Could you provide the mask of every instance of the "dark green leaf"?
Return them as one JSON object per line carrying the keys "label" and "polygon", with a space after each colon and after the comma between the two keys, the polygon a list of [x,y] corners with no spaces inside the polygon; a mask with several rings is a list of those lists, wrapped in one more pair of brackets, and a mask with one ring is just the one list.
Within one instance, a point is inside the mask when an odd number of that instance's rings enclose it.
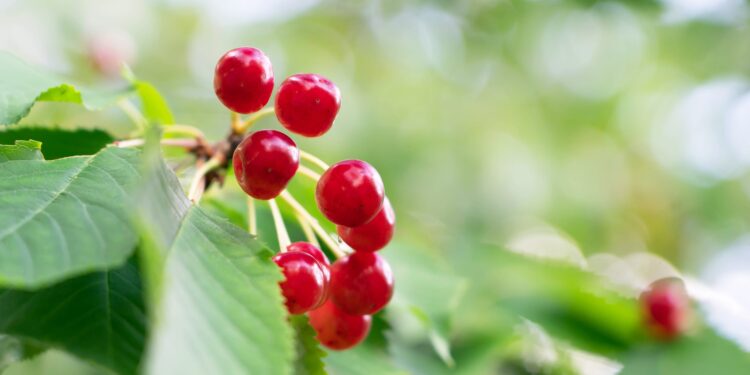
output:
{"label": "dark green leaf", "polygon": [[38,291],[0,290],[0,332],[59,348],[109,368],[121,374],[136,374],[144,350],[147,322],[140,278],[136,264],[132,261],[117,269],[80,276]]}
{"label": "dark green leaf", "polygon": [[0,129],[0,143],[5,143],[9,144],[17,140],[22,140],[33,139],[42,143],[42,152],[47,160],[56,159],[69,156],[86,155],[95,154],[107,145],[113,142],[114,138],[106,132],[99,130],[87,130],[83,129],[75,130],[27,126],[23,126],[9,127],[4,129]]}
{"label": "dark green leaf", "polygon": [[140,176],[137,170],[139,163],[138,150],[108,148],[91,157],[71,157],[51,161],[35,160],[18,160],[5,162],[0,170],[0,276],[0,285],[16,288],[38,288],[77,274],[107,268],[123,263],[131,253],[138,239],[128,210],[129,194],[136,186]]}

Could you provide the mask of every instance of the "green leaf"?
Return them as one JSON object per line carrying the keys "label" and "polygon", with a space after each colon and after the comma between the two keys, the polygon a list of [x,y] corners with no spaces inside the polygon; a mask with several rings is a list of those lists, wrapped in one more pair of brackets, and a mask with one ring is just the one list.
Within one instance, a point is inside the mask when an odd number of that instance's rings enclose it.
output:
{"label": "green leaf", "polygon": [[[41,151],[41,143],[33,140],[16,140],[14,145],[10,145],[0,144],[0,163],[2,163],[13,160],[42,160],[43,158]],[[0,143],[2,143],[1,139]]]}
{"label": "green leaf", "polygon": [[295,331],[296,339],[296,359],[294,369],[294,374],[299,375],[325,375],[326,373],[322,359],[326,356],[326,352],[320,348],[319,343],[315,337],[316,333],[309,323],[308,318],[304,315],[296,315],[290,317],[290,322]]}
{"label": "green leaf", "polygon": [[17,140],[23,140],[32,139],[42,143],[42,152],[47,160],[51,160],[69,156],[86,155],[95,154],[108,144],[112,143],[114,139],[109,133],[99,130],[87,130],[83,129],[73,130],[69,130],[56,128],[25,126],[16,126],[0,129],[0,143],[4,143],[9,144]]}
{"label": "green leaf", "polygon": [[329,355],[324,360],[328,369],[330,374],[339,375],[369,375],[373,374],[384,375],[406,374],[407,372],[400,369],[395,366],[385,353],[368,345],[362,344],[351,349],[344,351],[329,351]]}
{"label": "green leaf", "polygon": [[109,368],[120,374],[133,374],[137,372],[144,349],[147,322],[140,278],[136,263],[132,261],[117,269],[80,276],[38,291],[0,290],[0,332],[65,350],[75,355]]}
{"label": "green leaf", "polygon": [[624,364],[623,375],[636,374],[675,374],[696,375],[717,373],[729,375],[750,374],[750,355],[742,350],[733,343],[722,338],[712,331],[704,328],[700,332],[689,334],[673,342],[641,345],[628,352],[623,353],[622,363]]}
{"label": "green leaf", "polygon": [[51,101],[70,102],[83,104],[90,109],[96,109],[113,102],[117,99],[132,92],[132,88],[128,87],[117,91],[97,92],[90,90],[79,90],[75,87],[52,75],[40,71],[26,64],[7,52],[0,52],[0,125],[15,124],[28,114],[35,102],[40,101]]}
{"label": "green leaf", "polygon": [[4,162],[0,172],[0,286],[28,289],[42,287],[76,274],[109,268],[123,263],[132,252],[138,239],[128,210],[129,194],[137,185],[140,177],[137,168],[139,161],[138,150],[107,148],[93,156],[65,158],[51,161],[35,160],[17,160]]}
{"label": "green leaf", "polygon": [[151,122],[159,124],[174,124],[174,117],[166,101],[156,88],[148,82],[138,80],[134,80],[133,83],[135,89],[140,99],[144,117]]}
{"label": "green leaf", "polygon": [[155,328],[148,370],[154,374],[195,372],[206,373],[233,373],[286,374],[290,372],[293,356],[292,333],[287,323],[278,283],[282,278],[277,266],[270,259],[271,253],[246,233],[227,221],[210,216],[194,206],[188,212],[167,257],[162,282],[158,315],[163,318]]}
{"label": "green leaf", "polygon": [[147,262],[149,294],[153,299],[155,323],[146,370],[150,373],[195,373],[220,374],[239,373],[262,374],[287,374],[291,372],[294,353],[293,336],[278,285],[283,276],[271,258],[272,253],[247,233],[226,220],[205,213],[201,208],[193,206],[187,209],[187,201],[173,172],[167,168],[163,161],[152,159],[159,155],[147,146],[146,151],[151,162],[146,173],[148,187],[142,190],[140,213],[142,223],[140,227],[149,243],[148,251],[141,258]]}
{"label": "green leaf", "polygon": [[[393,268],[396,285],[393,298],[389,306],[389,316],[393,310],[408,311],[416,317],[429,332],[429,338],[435,350],[447,365],[454,364],[450,352],[449,337],[452,318],[457,306],[467,287],[466,281],[453,273],[446,263],[435,254],[420,248],[392,245],[382,252]],[[441,274],[439,278],[434,277],[436,273]]]}

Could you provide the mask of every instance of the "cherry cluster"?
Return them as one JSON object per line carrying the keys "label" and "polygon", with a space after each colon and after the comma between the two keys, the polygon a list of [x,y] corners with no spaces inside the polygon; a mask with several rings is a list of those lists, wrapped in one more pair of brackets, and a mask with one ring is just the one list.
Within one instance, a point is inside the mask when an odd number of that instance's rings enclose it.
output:
{"label": "cherry cluster", "polygon": [[[390,266],[377,252],[389,243],[394,233],[395,213],[386,195],[380,175],[370,164],[359,160],[344,160],[329,167],[317,158],[317,165],[327,167],[322,175],[306,174],[318,179],[315,196],[318,207],[325,217],[337,225],[337,234],[355,251],[347,253],[331,248],[339,258],[332,264],[313,240],[288,244],[283,239],[286,233],[274,199],[280,196],[298,210],[304,210],[284,189],[301,168],[300,159],[304,155],[289,136],[277,130],[258,130],[246,136],[235,149],[232,162],[238,183],[251,199],[268,200],[277,225],[281,250],[273,259],[281,268],[286,279],[280,284],[289,314],[307,314],[320,342],[331,349],[341,350],[353,347],[367,337],[371,324],[371,315],[382,309],[392,297],[394,282]],[[329,80],[317,74],[296,74],[287,78],[279,87],[273,109],[279,122],[290,132],[307,137],[319,137],[330,129],[339,110],[341,101],[340,90]],[[269,101],[274,87],[274,79],[271,62],[259,49],[245,47],[231,50],[221,57],[216,67],[214,81],[215,92],[221,102],[234,113],[258,115]],[[316,223],[310,214],[301,212],[309,225]],[[337,247],[336,243],[328,241],[329,247]],[[315,231],[319,236],[328,234]]]}

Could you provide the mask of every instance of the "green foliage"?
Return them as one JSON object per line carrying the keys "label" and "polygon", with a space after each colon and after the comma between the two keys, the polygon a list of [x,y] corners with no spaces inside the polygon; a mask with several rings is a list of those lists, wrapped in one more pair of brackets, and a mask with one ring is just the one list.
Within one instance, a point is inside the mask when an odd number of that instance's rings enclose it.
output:
{"label": "green foliage", "polygon": [[76,277],[37,291],[0,290],[0,332],[31,340],[42,345],[62,349],[111,369],[119,374],[134,374],[138,370],[146,341],[147,321],[138,266],[131,260],[122,267]]}
{"label": "green foliage", "polygon": [[97,92],[89,90],[79,90],[75,87],[65,83],[60,79],[29,66],[7,52],[0,52],[0,125],[8,125],[17,123],[28,114],[35,102],[40,101],[53,101],[79,103],[83,104],[92,109],[99,108],[114,102],[119,98],[130,93],[132,88],[126,88],[118,91],[106,92]]}
{"label": "green foliage", "polygon": [[305,315],[290,316],[290,322],[295,331],[296,345],[296,356],[293,373],[297,375],[325,375],[326,373],[322,359],[327,355],[325,351],[321,349],[319,342],[315,338],[316,334],[314,330],[310,325],[308,319]]}
{"label": "green foliage", "polygon": [[153,333],[153,341],[148,369],[152,373],[182,373],[199,370],[206,373],[248,373],[285,374],[289,372],[293,354],[292,333],[286,322],[285,311],[277,283],[282,279],[280,272],[270,258],[271,253],[246,233],[226,221],[208,215],[195,206],[186,215],[166,259],[157,316],[169,319],[157,320]]}
{"label": "green foliage", "polygon": [[31,139],[41,142],[41,150],[46,160],[51,160],[69,156],[86,155],[91,155],[96,153],[106,146],[114,141],[114,138],[106,132],[101,130],[95,130],[79,129],[73,130],[24,125],[5,128],[0,128],[0,144],[10,144],[18,140],[26,140]]}
{"label": "green foliage", "polygon": [[13,160],[42,160],[43,156],[41,152],[41,143],[36,141],[29,140],[25,141],[21,140],[16,140],[14,145],[10,145],[0,144],[0,163],[2,163]]}
{"label": "green foliage", "polygon": [[77,274],[103,269],[122,264],[132,252],[137,240],[127,209],[129,195],[139,180],[137,151],[111,148],[92,156],[79,156],[50,161],[38,160],[16,160],[5,162],[0,170],[0,204],[4,212],[0,220],[0,285],[28,289],[38,288]]}

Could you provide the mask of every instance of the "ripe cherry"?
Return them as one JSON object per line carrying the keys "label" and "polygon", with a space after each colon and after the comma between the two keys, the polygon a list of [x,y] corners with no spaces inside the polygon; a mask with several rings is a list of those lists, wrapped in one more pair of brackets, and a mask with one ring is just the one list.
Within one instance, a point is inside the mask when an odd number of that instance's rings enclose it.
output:
{"label": "ripe cherry", "polygon": [[341,95],[339,89],[329,80],[319,75],[313,74],[297,74],[287,78],[281,85],[277,94],[275,102],[275,112],[280,123],[288,130],[307,137],[315,137],[323,135],[330,129],[339,110],[341,101]]}
{"label": "ripe cherry", "polygon": [[393,236],[395,224],[395,214],[391,205],[386,196],[381,209],[372,220],[360,226],[354,227],[337,226],[337,231],[342,240],[357,251],[373,252],[381,249],[389,243]]}
{"label": "ripe cherry", "polygon": [[276,130],[262,130],[253,133],[242,141],[234,152],[233,159],[234,171],[239,184],[245,192],[256,199],[267,200],[276,197],[286,186],[296,172],[299,165],[299,151],[295,143],[286,135]]}
{"label": "ripe cherry", "polygon": [[354,315],[348,314],[329,301],[319,308],[309,312],[308,314],[311,325],[316,332],[317,340],[323,345],[334,350],[343,350],[348,349],[362,342],[368,335],[371,325],[371,315]]}
{"label": "ripe cherry", "polygon": [[655,281],[651,284],[647,290],[642,293],[640,299],[646,324],[651,334],[658,338],[666,340],[674,339],[686,329],[689,316],[689,300],[683,282],[676,278],[666,278]]}
{"label": "ripe cherry", "polygon": [[214,85],[215,93],[222,103],[232,111],[245,114],[257,111],[268,103],[273,89],[274,80],[271,62],[263,52],[257,49],[248,47],[241,47],[229,51],[220,58],[215,68]]}
{"label": "ripe cherry", "polygon": [[316,189],[316,198],[317,204],[322,213],[333,223],[350,227],[355,227],[369,222],[381,209],[384,198],[384,189],[382,179],[376,170],[366,162],[358,160],[346,160],[335,164],[325,171],[318,182]]}
{"label": "ripe cherry", "polygon": [[394,282],[391,269],[387,262],[376,253],[366,252],[356,252],[335,262],[331,268],[331,276],[330,295],[332,302],[345,312],[356,315],[372,314],[383,308],[391,299],[393,292]]}
{"label": "ripe cherry", "polygon": [[330,266],[330,262],[321,249],[320,249],[311,243],[307,242],[294,242],[287,246],[287,251],[297,251],[306,253],[310,255],[314,258],[322,265],[326,266],[326,267]]}
{"label": "ripe cherry", "polygon": [[273,257],[273,261],[282,268],[285,279],[280,284],[288,311],[292,314],[300,314],[310,310],[320,305],[328,293],[328,283],[321,265],[311,256],[305,253],[299,252],[284,252]]}
{"label": "ripe cherry", "polygon": [[[296,242],[287,246],[287,250],[291,252],[302,252],[312,256],[319,264],[324,273],[326,284],[330,283],[331,276],[330,271],[330,262],[323,252],[319,248],[312,244],[307,242]],[[324,297],[321,301],[321,304],[327,300],[328,298],[330,288],[326,288],[326,293]]]}

